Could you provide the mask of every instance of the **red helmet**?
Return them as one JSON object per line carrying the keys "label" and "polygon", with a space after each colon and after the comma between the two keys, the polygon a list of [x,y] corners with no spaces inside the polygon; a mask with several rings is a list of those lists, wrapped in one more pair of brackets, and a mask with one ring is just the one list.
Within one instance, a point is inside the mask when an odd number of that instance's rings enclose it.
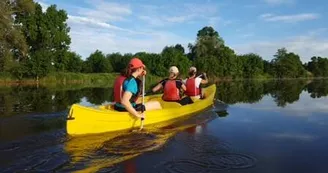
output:
{"label": "red helmet", "polygon": [[129,63],[129,67],[130,69],[134,69],[142,67],[146,68],[145,67],[145,66],[142,61],[138,58],[132,58]]}

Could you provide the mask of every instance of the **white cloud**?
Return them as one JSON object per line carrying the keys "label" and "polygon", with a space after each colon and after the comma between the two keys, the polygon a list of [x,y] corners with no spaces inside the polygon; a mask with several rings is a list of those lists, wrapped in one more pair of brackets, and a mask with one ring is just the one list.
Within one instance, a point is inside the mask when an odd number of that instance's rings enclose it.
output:
{"label": "white cloud", "polygon": [[90,18],[96,19],[104,22],[113,21],[120,21],[125,20],[126,17],[132,14],[132,12],[131,8],[129,4],[118,3],[110,2],[106,2],[103,0],[97,0],[93,1],[89,0],[86,2],[89,3],[90,7],[88,8],[76,8],[78,14],[85,17]]}
{"label": "white cloud", "polygon": [[287,4],[291,4],[295,2],[295,0],[264,0],[265,3],[272,5],[276,5]]}
{"label": "white cloud", "polygon": [[312,56],[318,56],[327,57],[328,53],[328,39],[319,35],[307,34],[309,35],[301,36],[291,37],[274,41],[258,41],[248,42],[244,44],[234,45],[230,45],[238,54],[251,53],[249,52],[257,53],[265,59],[269,60],[273,58],[273,56],[279,48],[285,47],[287,50],[298,54],[303,62],[308,62]]}
{"label": "white cloud", "polygon": [[195,17],[196,16],[192,14],[190,15],[175,16],[165,17],[164,19],[169,22],[176,23],[181,23],[186,21]]}
{"label": "white cloud", "polygon": [[215,16],[218,10],[217,4],[210,3],[200,4],[187,3],[183,4],[175,3],[177,4],[171,5],[154,6],[152,5],[140,5],[141,11],[140,15],[138,15],[138,18],[146,22],[151,26],[158,27],[162,27],[171,25],[175,24],[188,22],[189,23],[195,21],[207,20]]}
{"label": "white cloud", "polygon": [[37,0],[36,2],[40,4],[42,8],[42,11],[45,12],[50,5],[47,3],[43,1]]}
{"label": "white cloud", "polygon": [[94,26],[110,29],[123,30],[123,29],[109,24],[105,22],[99,21],[101,20],[97,20],[93,18],[89,18],[85,17],[77,16],[68,15],[68,23],[72,24],[76,23],[77,24],[85,24],[90,26]]}
{"label": "white cloud", "polygon": [[316,19],[320,17],[319,14],[313,13],[306,13],[290,15],[276,15],[268,13],[266,14],[259,15],[261,16],[259,17],[265,21],[272,22],[284,22],[288,23],[299,22],[303,21],[312,20]]}
{"label": "white cloud", "polygon": [[70,33],[72,40],[71,49],[79,53],[85,58],[97,49],[101,50],[105,53],[119,52],[124,53],[134,53],[142,51],[153,52],[161,52],[163,48],[167,45],[172,45],[178,43],[185,43],[183,46],[187,47],[187,43],[191,41],[174,34],[169,32],[157,31],[149,31],[144,35],[142,37],[138,37],[138,34],[133,34],[127,35],[126,31],[122,32],[111,28],[107,29],[106,27],[97,29],[90,27],[80,27],[80,24],[76,23],[71,25],[72,29]]}

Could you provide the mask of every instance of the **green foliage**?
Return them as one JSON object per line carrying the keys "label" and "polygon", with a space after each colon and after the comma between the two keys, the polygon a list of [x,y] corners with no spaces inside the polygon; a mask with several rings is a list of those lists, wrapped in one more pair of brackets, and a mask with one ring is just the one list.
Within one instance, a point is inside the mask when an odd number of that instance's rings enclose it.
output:
{"label": "green foliage", "polygon": [[70,72],[74,72],[77,73],[82,71],[83,63],[83,59],[82,61],[81,56],[74,52],[68,52],[67,55],[67,63],[65,69]]}
{"label": "green foliage", "polygon": [[274,56],[276,57],[272,60],[272,64],[274,69],[275,74],[274,75],[278,78],[295,78],[304,76],[306,73],[299,56],[291,52],[289,54],[285,48],[280,48],[282,49],[278,49],[277,53]]}
{"label": "green foliage", "polygon": [[168,74],[168,72],[167,72],[170,66],[177,66],[181,74],[186,74],[191,64],[190,60],[188,59],[186,55],[184,55],[182,51],[173,46],[168,47],[167,45],[162,51],[161,56],[162,56],[162,60],[161,62],[164,67],[166,70],[166,74]]}
{"label": "green foliage", "polygon": [[111,54],[107,54],[106,57],[109,61],[112,67],[114,72],[118,72],[118,73],[125,69],[129,61],[132,57],[132,54],[128,54],[122,55],[119,53],[113,53]]}
{"label": "green foliage", "polygon": [[310,62],[309,63],[305,65],[306,69],[311,72],[314,76],[321,77],[328,77],[328,60],[327,58],[317,57],[312,57]]}
{"label": "green foliage", "polygon": [[108,73],[113,71],[112,65],[111,64],[108,58],[106,58],[104,54],[101,51],[97,50],[89,56],[86,60],[85,63],[84,72],[89,73]]}
{"label": "green foliage", "polygon": [[253,78],[258,76],[262,74],[263,74],[264,68],[264,62],[262,58],[259,55],[251,53],[249,54],[247,54],[239,56],[240,59],[241,57],[243,64],[243,77],[246,78]]}
{"label": "green foliage", "polygon": [[15,22],[15,18],[12,16],[17,16],[34,11],[34,4],[32,0],[2,0],[0,3],[0,61],[0,72],[9,71],[8,64],[12,61],[18,59],[22,59],[26,57],[28,49],[28,45],[26,44],[26,40],[21,30],[21,25],[19,25]]}
{"label": "green foliage", "polygon": [[66,67],[68,66],[69,57],[68,50],[71,40],[68,34],[69,30],[66,21],[68,19],[67,14],[64,10],[57,10],[56,5],[52,5],[43,12],[40,4],[36,3],[35,6],[35,11],[32,13],[27,13],[21,14],[16,17],[16,23],[21,24],[23,32],[29,46],[29,57],[27,60],[26,64],[29,71],[28,75],[34,77],[41,77],[47,75],[51,70],[58,71],[66,71]]}

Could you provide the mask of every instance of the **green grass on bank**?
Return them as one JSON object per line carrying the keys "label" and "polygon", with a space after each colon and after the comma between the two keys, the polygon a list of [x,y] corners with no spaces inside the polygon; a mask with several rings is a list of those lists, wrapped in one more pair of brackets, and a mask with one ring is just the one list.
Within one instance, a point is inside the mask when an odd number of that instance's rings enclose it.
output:
{"label": "green grass on bank", "polygon": [[[0,85],[35,85],[37,84],[49,87],[56,87],[56,88],[60,87],[69,88],[74,89],[72,88],[97,87],[112,87],[114,83],[115,78],[120,74],[117,73],[74,73],[66,72],[68,73],[62,72],[51,73],[44,77],[39,79],[39,83],[37,83],[36,79],[31,78],[27,78],[19,80],[14,77],[9,73],[0,72]],[[264,74],[263,75],[259,75],[253,78],[247,79],[242,78],[234,79],[229,77],[225,78],[210,78],[210,82],[213,83],[223,81],[247,80],[275,80],[270,75]],[[146,79],[146,87],[152,85],[156,83],[166,77],[160,77],[147,74]],[[312,77],[305,77],[299,79],[315,79]]]}
{"label": "green grass on bank", "polygon": [[[120,74],[116,73],[67,73],[60,72],[56,73],[51,73],[44,77],[39,79],[39,83],[37,83],[36,79],[27,78],[20,80],[14,78],[8,73],[0,73],[0,85],[37,85],[37,84],[49,87],[79,88],[82,87],[112,87],[114,83],[115,78]],[[157,82],[163,78],[151,75],[147,75],[146,80],[146,84],[147,86]]]}

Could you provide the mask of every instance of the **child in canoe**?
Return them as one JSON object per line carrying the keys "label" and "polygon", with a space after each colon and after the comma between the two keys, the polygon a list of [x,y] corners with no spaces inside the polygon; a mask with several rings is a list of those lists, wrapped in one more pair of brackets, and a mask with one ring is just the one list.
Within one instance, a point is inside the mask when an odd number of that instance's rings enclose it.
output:
{"label": "child in canoe", "polygon": [[207,78],[206,73],[204,73],[196,77],[197,71],[196,67],[190,67],[188,75],[189,75],[189,77],[183,81],[186,86],[186,90],[184,94],[185,94],[188,96],[198,98],[202,98],[204,97],[202,92],[201,91],[201,84],[206,84],[208,83],[208,79]]}
{"label": "child in canoe", "polygon": [[182,105],[190,104],[194,102],[192,100],[189,96],[182,98],[181,99],[180,92],[181,90],[186,91],[186,87],[180,79],[177,79],[179,72],[178,68],[176,66],[172,66],[169,70],[169,77],[159,82],[152,90],[152,92],[156,92],[161,89],[163,89],[164,92],[163,93],[162,99],[165,101],[173,102],[177,102],[181,104]]}

